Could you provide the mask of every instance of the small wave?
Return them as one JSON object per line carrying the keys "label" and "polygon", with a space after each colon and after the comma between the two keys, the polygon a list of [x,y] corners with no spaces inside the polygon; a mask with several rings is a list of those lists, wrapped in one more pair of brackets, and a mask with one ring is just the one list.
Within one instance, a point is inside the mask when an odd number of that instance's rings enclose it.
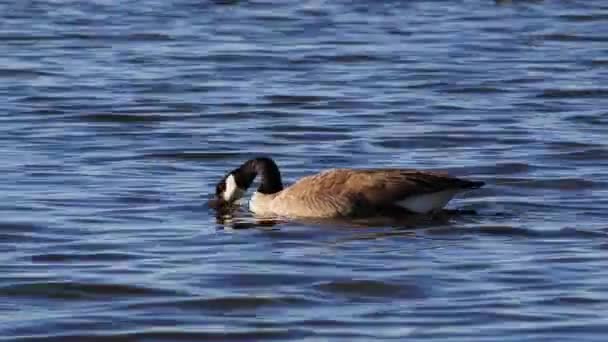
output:
{"label": "small wave", "polygon": [[479,94],[498,93],[502,93],[507,92],[507,90],[494,87],[484,86],[478,86],[476,87],[468,87],[452,88],[443,90],[444,93],[453,94]]}
{"label": "small wave", "polygon": [[271,133],[272,138],[277,139],[284,139],[284,140],[292,143],[297,142],[309,142],[332,141],[348,141],[354,138],[349,134],[329,133],[319,133],[312,131],[308,133]]}
{"label": "small wave", "polygon": [[251,153],[243,152],[187,152],[164,152],[148,153],[143,155],[143,158],[148,159],[164,159],[187,160],[203,160],[207,161],[220,160],[235,159],[242,160],[247,159],[251,157]]}
{"label": "small wave", "polygon": [[384,59],[378,56],[366,54],[340,54],[335,56],[325,57],[328,61],[336,62],[342,64],[353,63],[357,63],[374,62],[383,61]]}
{"label": "small wave", "polygon": [[176,292],[167,290],[142,287],[129,285],[117,284],[85,283],[77,282],[36,282],[28,283],[16,284],[0,287],[0,294],[12,296],[31,297],[41,297],[61,299],[75,299],[73,300],[101,297],[134,296],[175,295]]}
{"label": "small wave", "polygon": [[540,98],[596,98],[604,98],[608,96],[608,89],[602,88],[586,88],[584,89],[548,89],[544,90],[541,94],[536,97]]}
{"label": "small wave", "polygon": [[605,260],[597,257],[580,256],[568,255],[556,255],[558,256],[542,257],[537,259],[538,262],[545,265],[552,264],[569,264],[580,263],[587,264],[596,261],[601,261]]}
{"label": "small wave", "polygon": [[[70,98],[66,96],[58,95],[54,96],[44,95],[34,95],[30,96],[25,96],[20,98],[20,102],[27,103],[59,103],[65,101],[73,100],[75,98]],[[83,96],[79,96],[78,99],[84,102],[94,100],[94,98],[90,97]]]}
{"label": "small wave", "polygon": [[425,297],[423,290],[417,286],[404,284],[395,284],[382,281],[368,280],[341,280],[339,281],[334,281],[324,282],[315,286],[319,290],[326,292],[348,296],[375,297],[395,297],[397,296],[401,298],[418,298]]}
{"label": "small wave", "polygon": [[404,138],[398,138],[398,139],[386,137],[386,138],[377,139],[371,143],[379,147],[392,149],[415,148],[434,148],[460,146],[476,146],[495,143],[497,138],[493,137],[485,137],[473,134],[469,135],[449,135],[447,136],[439,134],[427,134],[423,136],[415,136]]}
{"label": "small wave", "polygon": [[170,41],[175,40],[170,35],[162,33],[147,33],[141,32],[143,33],[136,33],[130,34],[125,36],[124,39],[130,41],[152,41],[156,42],[161,41]]}
{"label": "small wave", "polygon": [[[277,110],[264,110],[256,109],[236,111],[231,110],[227,111],[211,111],[203,113],[202,116],[203,118],[211,120],[218,120],[222,121],[227,122],[233,121],[240,122],[245,119],[282,119],[288,116],[292,118],[299,117],[298,113],[289,113],[288,111],[284,111],[277,108]],[[230,103],[226,105],[232,106],[234,104]]]}
{"label": "small wave", "polygon": [[239,0],[212,0],[212,3],[216,5],[237,5],[242,2]]}
{"label": "small wave", "polygon": [[0,232],[0,242],[9,243],[46,243],[61,242],[72,241],[73,239],[71,238],[54,235],[38,233],[22,232],[24,233],[10,233]]}
{"label": "small wave", "polygon": [[564,140],[562,141],[551,141],[545,143],[545,147],[549,149],[561,152],[574,152],[583,151],[589,149],[602,149],[602,145],[593,143],[570,141]]}
{"label": "small wave", "polygon": [[33,255],[26,258],[36,263],[72,263],[79,262],[77,263],[95,262],[118,261],[124,261],[133,259],[138,257],[137,255],[126,253],[119,253],[117,252],[113,253],[106,252],[102,253],[75,253],[71,254],[67,253],[48,253]]}
{"label": "small wave", "polygon": [[552,238],[604,238],[608,237],[608,233],[597,231],[593,231],[568,227],[557,230],[536,230],[520,227],[493,225],[486,225],[488,226],[466,227],[459,227],[431,228],[425,231],[427,234],[434,235],[449,235],[472,234],[484,234],[510,236]]}
{"label": "small wave", "polygon": [[53,39],[64,39],[83,40],[102,41],[125,42],[145,42],[149,41],[156,42],[166,42],[174,40],[171,36],[163,33],[143,33],[145,32],[126,34],[104,34],[80,32],[70,32],[70,33],[54,36]]}
{"label": "small wave", "polygon": [[494,165],[489,165],[477,167],[474,169],[476,173],[482,174],[505,175],[529,172],[539,167],[526,163],[521,163],[513,162],[511,163],[497,163]]}
{"label": "small wave", "polygon": [[7,78],[18,77],[32,78],[36,77],[45,76],[57,76],[59,75],[49,72],[32,69],[26,69],[4,68],[0,68],[0,78],[7,77]]}
{"label": "small wave", "polygon": [[323,96],[305,95],[272,95],[268,96],[263,97],[269,101],[273,104],[282,105],[301,105],[322,102],[332,100],[332,98]]}
{"label": "small wave", "polygon": [[32,223],[24,222],[0,222],[0,230],[4,233],[12,233],[35,232],[40,232],[46,230],[46,227],[40,226]]}
{"label": "small wave", "polygon": [[50,35],[28,34],[24,34],[20,32],[17,33],[0,34],[0,41],[5,42],[35,41],[40,41],[51,40],[62,39],[62,37],[58,35]]}
{"label": "small wave", "polygon": [[608,20],[608,14],[595,13],[593,14],[567,14],[559,15],[558,17],[567,21],[576,22],[596,22],[594,21],[604,22]]}
{"label": "small wave", "polygon": [[473,234],[489,234],[494,235],[517,236],[535,237],[539,236],[539,232],[530,229],[508,226],[491,225],[493,226],[484,226],[469,228],[458,227],[432,228],[426,230],[426,233],[432,235],[450,235]]}
{"label": "small wave", "polygon": [[542,179],[512,178],[496,178],[495,180],[498,185],[507,185],[514,187],[534,189],[553,189],[562,191],[573,190],[580,190],[604,187],[605,184],[583,179],[577,178]]}
{"label": "small wave", "polygon": [[196,298],[180,300],[166,300],[161,302],[157,301],[144,301],[128,305],[128,309],[141,309],[165,307],[185,309],[220,311],[253,310],[269,307],[285,306],[310,305],[316,302],[303,297],[291,296],[261,297],[259,296],[223,296],[225,297],[205,298]]}
{"label": "small wave", "polygon": [[56,231],[52,234],[46,233],[50,231],[45,227],[30,223],[12,222],[0,222],[0,242],[10,242],[14,243],[27,242],[43,243],[60,242],[64,242],[74,240],[63,235]]}
{"label": "small wave", "polygon": [[313,335],[313,331],[290,328],[260,328],[240,330],[233,328],[229,330],[213,331],[196,331],[180,328],[171,329],[169,328],[152,328],[150,329],[133,330],[126,332],[118,333],[114,333],[66,334],[58,334],[30,335],[31,338],[39,338],[48,341],[104,341],[113,342],[136,341],[263,341],[278,340],[282,341],[300,339],[306,336]]}
{"label": "small wave", "polygon": [[583,296],[577,296],[571,295],[573,296],[563,296],[540,300],[535,304],[544,305],[558,306],[560,307],[564,305],[595,305],[604,303],[607,301],[602,299]]}
{"label": "small wave", "polygon": [[604,66],[608,65],[608,59],[595,59],[589,62],[592,66]]}
{"label": "small wave", "polygon": [[338,54],[336,55],[308,55],[298,59],[294,61],[300,63],[325,63],[330,62],[342,64],[351,64],[373,62],[378,62],[383,60],[383,58],[374,55],[366,54]]}
{"label": "small wave", "polygon": [[539,40],[549,41],[566,42],[608,42],[608,38],[604,36],[596,36],[584,35],[586,36],[579,35],[559,33],[554,33],[550,34],[545,34],[538,37],[533,38]]}
{"label": "small wave", "polygon": [[80,119],[88,121],[103,122],[130,123],[145,123],[166,121],[171,119],[170,117],[162,115],[154,114],[137,114],[115,113],[98,113],[96,114],[87,114],[76,116]]}
{"label": "small wave", "polygon": [[288,124],[278,124],[267,127],[271,131],[285,132],[294,133],[301,132],[306,133],[310,132],[319,133],[350,133],[351,131],[348,127],[338,126],[321,126],[323,125],[314,126],[308,125],[308,126]]}
{"label": "small wave", "polygon": [[571,121],[572,122],[593,125],[607,125],[608,123],[608,113],[603,113],[605,114],[597,115],[574,115],[566,118],[567,121]]}
{"label": "small wave", "polygon": [[587,149],[575,151],[564,153],[554,154],[550,154],[549,157],[556,159],[568,160],[589,161],[608,161],[608,149],[602,148],[587,148]]}

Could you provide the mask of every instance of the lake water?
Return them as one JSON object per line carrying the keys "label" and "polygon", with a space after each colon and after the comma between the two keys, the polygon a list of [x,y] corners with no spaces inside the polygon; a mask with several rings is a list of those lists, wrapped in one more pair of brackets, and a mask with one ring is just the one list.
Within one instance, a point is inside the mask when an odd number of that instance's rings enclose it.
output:
{"label": "lake water", "polygon": [[[5,341],[371,341],[604,341],[608,333],[608,9],[607,1],[203,1],[39,1],[0,1],[0,296],[0,340]],[[218,220],[207,202],[219,178],[256,154],[274,157],[287,182],[330,167],[398,167],[447,170],[455,175],[488,182],[486,187],[452,200],[450,208],[473,209],[478,213],[407,225],[377,224],[364,227],[287,222],[270,227],[257,224],[245,210],[228,222]]]}

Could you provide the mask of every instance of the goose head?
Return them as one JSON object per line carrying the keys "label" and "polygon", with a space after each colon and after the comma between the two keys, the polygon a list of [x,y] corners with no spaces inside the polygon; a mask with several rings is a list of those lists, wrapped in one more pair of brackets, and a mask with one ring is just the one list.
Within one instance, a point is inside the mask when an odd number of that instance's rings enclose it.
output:
{"label": "goose head", "polygon": [[249,185],[238,181],[242,179],[238,174],[238,170],[234,170],[226,175],[216,186],[216,200],[222,203],[227,204],[231,204],[237,201],[243,197]]}
{"label": "goose head", "polygon": [[244,196],[247,190],[251,185],[256,177],[260,175],[261,179],[258,191],[265,194],[275,193],[283,189],[280,172],[272,159],[264,157],[260,157],[251,159],[244,163],[239,167],[229,172],[216,186],[216,191],[215,195],[217,201],[223,204],[231,204],[237,201]]}

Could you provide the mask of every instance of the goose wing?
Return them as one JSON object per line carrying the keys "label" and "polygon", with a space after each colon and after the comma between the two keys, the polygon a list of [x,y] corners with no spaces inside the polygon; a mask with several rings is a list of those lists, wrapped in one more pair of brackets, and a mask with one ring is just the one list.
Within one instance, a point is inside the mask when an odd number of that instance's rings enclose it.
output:
{"label": "goose wing", "polygon": [[311,199],[323,199],[340,204],[345,205],[354,201],[364,201],[373,206],[388,205],[412,196],[443,191],[453,189],[469,189],[481,187],[484,182],[476,182],[448,176],[446,173],[403,169],[377,169],[369,170],[333,169],[315,175],[303,178],[285,191],[286,198],[302,200]]}
{"label": "goose wing", "polygon": [[348,176],[348,182],[352,184],[344,187],[358,193],[369,203],[375,205],[388,205],[402,200],[412,196],[427,194],[449,190],[469,189],[481,187],[484,182],[475,182],[449,176],[445,173],[415,170],[393,169],[387,170],[366,170],[358,172],[356,171]]}
{"label": "goose wing", "polygon": [[373,208],[393,205],[397,202],[412,196],[442,191],[452,189],[469,189],[480,187],[484,183],[470,181],[452,177],[442,173],[413,170],[393,169],[359,170],[345,169],[331,169],[312,176],[305,177],[281,192],[273,201],[273,208],[275,212],[295,216],[346,216]]}

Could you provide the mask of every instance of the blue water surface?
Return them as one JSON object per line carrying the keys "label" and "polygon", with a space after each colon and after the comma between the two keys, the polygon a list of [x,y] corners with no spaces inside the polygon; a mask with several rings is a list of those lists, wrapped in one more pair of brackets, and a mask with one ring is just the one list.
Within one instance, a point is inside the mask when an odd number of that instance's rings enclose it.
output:
{"label": "blue water surface", "polygon": [[[604,1],[394,1],[208,1],[204,0],[146,1],[36,1],[0,1],[0,337],[1,341],[371,341],[604,341],[608,333],[608,142],[608,3]],[[406,224],[347,225],[285,222],[272,226],[257,223],[244,209],[228,220],[219,219],[207,204],[216,183],[228,171],[256,154],[275,157],[287,182],[330,167],[398,167],[447,170],[455,175],[488,182],[486,187],[453,200],[449,207],[476,210],[477,214]]]}

